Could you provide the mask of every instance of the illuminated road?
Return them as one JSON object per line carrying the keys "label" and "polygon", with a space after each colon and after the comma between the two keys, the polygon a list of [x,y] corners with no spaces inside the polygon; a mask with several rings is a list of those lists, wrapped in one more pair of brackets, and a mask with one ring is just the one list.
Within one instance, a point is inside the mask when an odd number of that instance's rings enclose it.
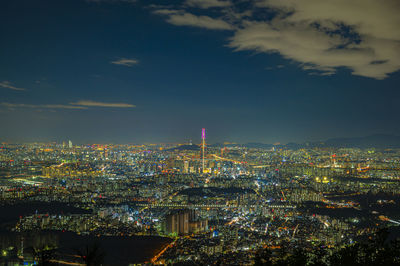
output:
{"label": "illuminated road", "polygon": [[158,264],[156,263],[159,257],[175,244],[176,240],[175,240],[169,244],[157,254],[151,259],[151,263],[154,264]]}
{"label": "illuminated road", "polygon": [[253,189],[256,194],[263,199],[266,200],[263,195],[259,193],[258,189]]}
{"label": "illuminated road", "polygon": [[400,222],[390,219],[388,221],[395,224],[400,225]]}
{"label": "illuminated road", "polygon": [[59,260],[50,260],[50,262],[59,264],[64,265],[70,265],[83,266],[87,264],[85,264],[78,263],[65,261]]}
{"label": "illuminated road", "polygon": [[241,164],[244,162],[234,160],[232,159],[224,158],[214,154],[210,154],[216,159],[226,161],[230,161],[236,163]]}

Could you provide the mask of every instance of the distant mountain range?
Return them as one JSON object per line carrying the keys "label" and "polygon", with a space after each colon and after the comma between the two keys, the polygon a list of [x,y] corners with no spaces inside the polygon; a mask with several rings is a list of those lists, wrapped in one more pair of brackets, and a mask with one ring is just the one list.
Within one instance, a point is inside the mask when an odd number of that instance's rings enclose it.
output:
{"label": "distant mountain range", "polygon": [[232,146],[241,146],[249,148],[253,148],[270,149],[274,147],[276,148],[297,149],[303,148],[322,147],[351,148],[400,148],[400,136],[380,134],[373,135],[364,137],[344,138],[334,138],[323,141],[317,142],[295,143],[280,144],[278,145],[261,143],[257,143],[235,144],[226,145],[220,144],[214,144],[213,146],[227,147]]}
{"label": "distant mountain range", "polygon": [[[329,139],[325,141],[316,142],[296,143],[291,142],[286,144],[269,144],[253,142],[244,144],[239,144],[235,143],[229,144],[216,143],[206,145],[209,147],[239,147],[256,148],[265,149],[280,148],[296,150],[296,149],[317,147],[324,148],[332,147],[339,148],[361,148],[363,149],[370,148],[387,149],[400,148],[400,136],[381,134],[372,135],[364,137],[342,138],[335,138]],[[192,144],[194,145],[182,145],[169,149],[169,151],[182,151],[187,150],[196,151],[200,150],[200,145]]]}
{"label": "distant mountain range", "polygon": [[335,147],[351,147],[368,148],[372,147],[381,148],[400,148],[400,136],[382,134],[373,135],[364,137],[352,138],[335,138],[327,140],[325,143],[326,146]]}

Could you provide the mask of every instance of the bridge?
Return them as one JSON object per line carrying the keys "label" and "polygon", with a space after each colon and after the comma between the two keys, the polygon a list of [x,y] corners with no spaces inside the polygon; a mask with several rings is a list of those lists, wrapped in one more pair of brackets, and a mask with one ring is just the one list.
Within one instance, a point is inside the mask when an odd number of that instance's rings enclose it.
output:
{"label": "bridge", "polygon": [[150,204],[152,203],[143,204],[139,203],[135,205],[139,207],[158,208],[238,208],[243,207],[248,208],[265,207],[279,209],[294,209],[297,207],[293,205],[278,204],[274,204],[254,205],[237,205],[215,204],[185,204],[163,203],[158,203]]}

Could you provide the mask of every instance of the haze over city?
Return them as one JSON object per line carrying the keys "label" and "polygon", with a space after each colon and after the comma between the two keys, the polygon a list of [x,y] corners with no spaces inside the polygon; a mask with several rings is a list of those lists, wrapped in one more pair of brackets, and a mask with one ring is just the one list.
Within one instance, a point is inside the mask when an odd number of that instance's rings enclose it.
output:
{"label": "haze over city", "polygon": [[400,0],[0,0],[0,265],[30,266],[173,265],[337,266],[400,265],[400,89]]}

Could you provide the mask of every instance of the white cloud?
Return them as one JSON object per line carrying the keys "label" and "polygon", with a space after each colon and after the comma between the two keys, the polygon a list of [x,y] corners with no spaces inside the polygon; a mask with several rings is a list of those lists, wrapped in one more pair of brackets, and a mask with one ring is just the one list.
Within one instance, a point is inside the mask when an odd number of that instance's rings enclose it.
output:
{"label": "white cloud", "polygon": [[345,24],[355,26],[360,34],[365,35],[371,35],[385,39],[395,39],[400,40],[400,32],[398,29],[400,22],[400,16],[398,16],[400,8],[400,2],[396,0],[374,1],[376,0],[327,0],[323,1],[315,0],[263,0],[263,6],[275,8],[281,11],[287,10],[295,12],[286,19],[292,22],[305,21],[303,20],[312,21],[341,22]]}
{"label": "white cloud", "polygon": [[87,107],[81,106],[62,105],[58,104],[52,104],[38,105],[26,104],[22,104],[10,103],[2,102],[0,105],[5,107],[12,108],[32,108],[59,109],[88,109]]}
{"label": "white cloud", "polygon": [[120,58],[122,59],[115,60],[110,62],[111,64],[127,66],[128,67],[130,67],[139,63],[140,62],[136,59]]}
{"label": "white cloud", "polygon": [[354,0],[350,1],[342,0],[266,0],[258,3],[259,6],[275,9],[279,14],[271,21],[253,21],[244,23],[242,29],[238,30],[232,38],[229,45],[236,50],[252,50],[269,53],[279,53],[285,57],[301,63],[302,68],[307,70],[312,69],[321,71],[321,74],[328,75],[334,74],[338,67],[345,67],[351,69],[352,74],[379,79],[385,78],[391,73],[400,70],[400,32],[398,28],[400,24],[400,17],[397,12],[400,8],[400,2],[395,0],[378,1],[372,0]]}
{"label": "white cloud", "polygon": [[132,108],[136,107],[135,105],[124,103],[111,103],[99,102],[87,100],[81,100],[81,101],[70,103],[70,104],[74,106],[93,107],[104,107],[121,108]]}
{"label": "white cloud", "polygon": [[214,18],[207,16],[202,15],[198,16],[188,12],[175,10],[165,9],[157,10],[153,13],[164,15],[168,15],[167,22],[168,22],[174,25],[181,26],[188,26],[204,28],[214,30],[232,30],[233,26],[227,22],[222,19],[218,18]]}
{"label": "white cloud", "polygon": [[206,9],[216,7],[228,7],[232,5],[233,4],[229,1],[223,0],[188,0],[184,3],[187,5],[193,7],[203,8]]}
{"label": "white cloud", "polygon": [[132,108],[136,107],[135,105],[124,103],[111,103],[99,102],[87,100],[84,100],[80,101],[67,104],[37,104],[39,105],[32,104],[14,103],[10,103],[4,102],[0,103],[0,106],[6,107],[10,109],[21,108],[45,109],[70,109],[85,110],[93,107],[94,108],[98,107],[113,108]]}
{"label": "white cloud", "polygon": [[0,87],[7,88],[13,90],[19,91],[23,91],[27,90],[25,88],[21,88],[13,86],[11,82],[7,81],[3,81],[1,82],[0,83]]}
{"label": "white cloud", "polygon": [[[301,68],[314,74],[325,75],[334,75],[338,68],[347,68],[355,75],[379,79],[384,79],[391,73],[400,70],[400,0],[386,0],[382,1],[370,0],[267,0],[252,1],[253,6],[246,10],[235,7],[235,1],[209,0],[186,0],[181,10],[171,9],[158,9],[154,13],[166,16],[166,21],[177,26],[190,26],[216,30],[233,30],[233,35],[229,40],[228,46],[237,51],[249,50],[264,53],[277,53],[288,59],[298,63]],[[213,10],[213,17],[188,12],[188,7],[197,7],[205,9],[212,7],[225,7],[230,7]],[[261,14],[271,14],[270,10],[276,14],[273,18]]]}
{"label": "white cloud", "polygon": [[169,15],[178,14],[184,12],[183,10],[166,9],[158,9],[153,11],[154,14],[163,15]]}

